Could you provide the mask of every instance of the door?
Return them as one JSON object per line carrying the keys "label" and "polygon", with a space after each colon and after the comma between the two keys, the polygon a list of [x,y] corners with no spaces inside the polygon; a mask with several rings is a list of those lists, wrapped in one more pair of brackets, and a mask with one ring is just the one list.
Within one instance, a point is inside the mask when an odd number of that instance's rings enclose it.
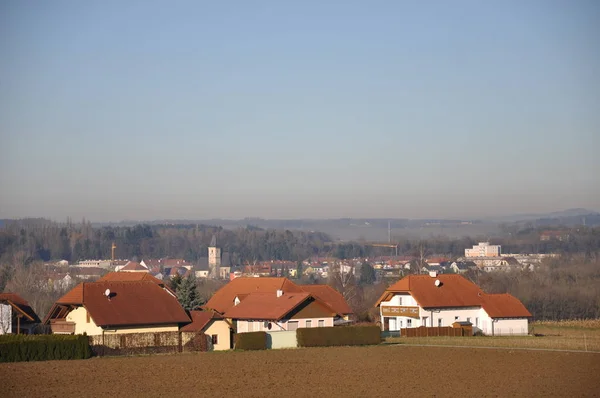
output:
{"label": "door", "polygon": [[396,331],[398,330],[397,326],[397,322],[396,318],[389,318],[389,330],[392,331]]}

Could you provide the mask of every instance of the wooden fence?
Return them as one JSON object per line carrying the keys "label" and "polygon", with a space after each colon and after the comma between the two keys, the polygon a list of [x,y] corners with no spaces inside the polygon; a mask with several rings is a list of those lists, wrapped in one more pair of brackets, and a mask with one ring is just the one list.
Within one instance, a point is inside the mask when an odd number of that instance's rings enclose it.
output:
{"label": "wooden fence", "polygon": [[172,332],[144,333],[129,333],[123,334],[111,333],[107,333],[100,335],[89,336],[90,344],[94,352],[98,355],[120,355],[150,353],[173,353],[187,351],[206,351],[212,348],[208,336],[194,332],[185,332],[176,331]]}
{"label": "wooden fence", "polygon": [[428,327],[420,326],[422,327],[410,328],[405,328],[401,329],[401,337],[420,337],[443,336],[466,336],[463,328],[443,327]]}

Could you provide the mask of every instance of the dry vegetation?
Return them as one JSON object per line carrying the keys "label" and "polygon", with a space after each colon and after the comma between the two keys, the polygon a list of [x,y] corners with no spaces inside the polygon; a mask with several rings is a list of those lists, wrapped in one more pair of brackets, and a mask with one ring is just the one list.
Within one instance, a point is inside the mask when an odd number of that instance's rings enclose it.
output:
{"label": "dry vegetation", "polygon": [[600,320],[575,320],[535,322],[530,325],[531,336],[505,336],[493,337],[489,336],[477,337],[434,337],[412,338],[387,338],[385,343],[412,344],[435,345],[489,347],[552,349],[586,351],[600,352]]}
{"label": "dry vegetation", "polygon": [[[275,396],[293,392],[293,396],[391,396],[400,393],[410,396],[573,396],[592,395],[599,392],[600,354],[589,353],[464,349],[441,347],[370,346],[364,347],[317,348],[252,352],[199,353],[130,357],[95,358],[88,360],[0,364],[0,381],[3,397],[44,396],[52,397],[89,396],[133,397],[142,396]],[[494,369],[484,374],[477,369]]]}

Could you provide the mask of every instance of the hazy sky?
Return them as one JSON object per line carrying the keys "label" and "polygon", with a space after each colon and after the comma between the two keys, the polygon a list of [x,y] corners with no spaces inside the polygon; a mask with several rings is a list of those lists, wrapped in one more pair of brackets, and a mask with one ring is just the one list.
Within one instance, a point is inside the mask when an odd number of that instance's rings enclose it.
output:
{"label": "hazy sky", "polygon": [[466,217],[560,210],[573,207],[600,208],[600,1],[531,0],[527,1],[252,1],[5,1],[0,2],[0,218],[39,216],[60,220],[85,216],[94,221],[133,219],[240,217],[298,218],[303,217]]}

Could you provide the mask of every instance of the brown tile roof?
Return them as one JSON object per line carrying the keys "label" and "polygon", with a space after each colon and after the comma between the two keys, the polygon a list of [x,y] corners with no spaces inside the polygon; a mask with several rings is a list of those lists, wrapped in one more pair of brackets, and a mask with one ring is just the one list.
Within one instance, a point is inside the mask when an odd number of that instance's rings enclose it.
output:
{"label": "brown tile roof", "polygon": [[325,303],[340,315],[352,314],[353,312],[349,305],[340,293],[329,285],[302,285],[301,288],[305,291],[309,293],[314,297],[320,300]]}
{"label": "brown tile roof", "polygon": [[308,300],[313,300],[309,293],[305,292],[291,293],[285,293],[279,297],[274,293],[257,292],[249,294],[237,305],[229,309],[224,315],[224,317],[234,319],[272,320],[279,320],[296,308]]}
{"label": "brown tile roof", "polygon": [[[529,312],[520,301],[510,294],[486,294],[476,285],[460,275],[442,274],[434,278],[428,275],[409,275],[390,286],[377,302],[377,306],[383,301],[389,300],[395,293],[404,292],[409,293],[422,308],[474,307],[482,307],[491,318],[532,317]],[[435,280],[440,280],[441,286],[435,286]]]}
{"label": "brown tile roof", "polygon": [[214,311],[210,310],[204,311],[190,311],[189,314],[192,322],[184,326],[179,330],[186,332],[194,332],[203,331],[205,327],[207,327],[212,320],[222,320],[223,316]]}
{"label": "brown tile roof", "polygon": [[14,307],[31,321],[34,322],[40,322],[39,318],[35,312],[31,307],[28,302],[16,293],[0,293],[0,302],[6,302]]}
{"label": "brown tile roof", "polygon": [[151,275],[150,273],[138,272],[111,272],[98,279],[98,282],[103,281],[119,281],[124,282],[131,281],[150,281],[155,283],[161,287],[166,289],[173,293],[174,293],[164,282]]}
{"label": "brown tile roof", "polygon": [[148,269],[139,263],[137,262],[129,261],[122,269],[121,267],[121,271],[148,271]]}
{"label": "brown tile roof", "polygon": [[287,293],[299,293],[303,292],[302,288],[286,278],[264,277],[259,278],[251,277],[240,277],[232,280],[216,292],[205,305],[205,307],[213,309],[223,314],[233,306],[235,297],[243,294],[247,294],[259,292],[266,292],[275,294],[277,290],[281,290]]}
{"label": "brown tile roof", "polygon": [[[96,325],[103,326],[151,325],[186,323],[191,321],[179,303],[176,298],[152,281],[125,282],[117,281],[98,281],[100,282],[82,283],[58,300],[55,306],[59,304],[74,304],[83,305],[89,312]],[[110,301],[105,295],[106,288],[110,290],[111,294]],[[48,313],[53,314],[54,308]]]}
{"label": "brown tile roof", "polygon": [[515,318],[532,317],[532,315],[520,301],[515,297],[507,293],[503,294],[487,294],[483,295],[483,308],[490,317],[495,318]]}
{"label": "brown tile roof", "polygon": [[84,283],[80,283],[60,298],[58,299],[56,303],[63,304],[83,304],[83,287]]}
{"label": "brown tile roof", "polygon": [[[434,308],[455,307],[476,307],[481,305],[481,294],[484,294],[479,287],[465,278],[459,275],[447,274],[442,274],[434,278],[428,275],[409,275],[389,287],[385,292],[409,292],[421,307],[426,308],[430,307]],[[439,287],[435,285],[435,280],[440,280],[441,284]]]}

